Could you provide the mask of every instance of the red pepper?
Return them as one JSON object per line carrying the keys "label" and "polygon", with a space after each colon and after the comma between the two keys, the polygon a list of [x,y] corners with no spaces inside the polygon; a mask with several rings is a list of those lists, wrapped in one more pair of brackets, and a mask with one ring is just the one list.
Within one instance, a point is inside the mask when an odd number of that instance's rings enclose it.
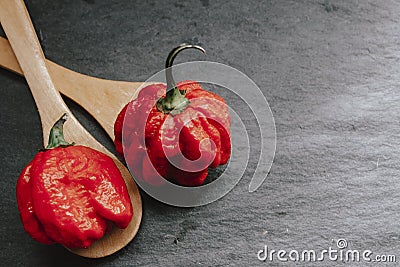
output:
{"label": "red pepper", "polygon": [[[198,186],[203,184],[208,174],[208,167],[214,168],[220,165],[226,164],[229,159],[231,150],[230,133],[230,118],[227,106],[224,99],[217,94],[204,90],[199,83],[192,81],[183,81],[176,85],[173,79],[171,66],[176,55],[184,49],[193,48],[203,51],[202,47],[184,44],[172,50],[167,59],[166,65],[167,87],[163,84],[155,84],[147,86],[140,91],[137,98],[127,104],[118,116],[114,126],[115,139],[114,143],[119,154],[123,156],[123,152],[125,149],[125,159],[134,175],[138,178],[154,185],[163,183],[161,176],[180,185],[187,186]],[[121,138],[124,126],[124,140]],[[172,88],[167,92],[167,88]]]}
{"label": "red pepper", "polygon": [[66,116],[63,116],[52,128],[49,139],[49,144],[45,150],[39,152],[29,164],[24,168],[17,182],[17,201],[21,219],[25,229],[32,238],[44,244],[59,243],[70,248],[86,248],[105,234],[109,220],[122,229],[127,227],[133,215],[133,211],[129,195],[121,173],[111,158],[104,154],[88,147],[69,144],[64,140],[62,128]]}

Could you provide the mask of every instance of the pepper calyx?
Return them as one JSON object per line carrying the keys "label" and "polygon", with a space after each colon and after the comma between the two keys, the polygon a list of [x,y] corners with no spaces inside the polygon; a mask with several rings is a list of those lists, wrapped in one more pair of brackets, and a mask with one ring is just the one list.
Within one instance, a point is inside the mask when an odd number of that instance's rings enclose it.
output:
{"label": "pepper calyx", "polygon": [[164,98],[160,98],[157,102],[156,105],[158,110],[164,113],[168,114],[168,113],[174,116],[184,111],[186,108],[190,103],[190,101],[185,97],[184,93],[182,94],[178,88],[176,87],[168,91],[173,93],[169,96],[168,95]]}
{"label": "pepper calyx", "polygon": [[166,96],[159,99],[156,104],[157,109],[162,112],[166,114],[170,114],[174,116],[184,111],[190,103],[189,99],[185,98],[186,91],[182,90],[179,90],[173,78],[172,72],[172,68],[173,62],[176,56],[183,50],[192,48],[199,50],[205,54],[205,49],[197,45],[186,44],[184,43],[177,47],[172,50],[169,54],[166,61],[165,68],[167,87],[167,91]]}
{"label": "pepper calyx", "polygon": [[59,147],[65,147],[72,146],[75,144],[73,143],[69,143],[65,141],[63,131],[63,126],[68,116],[67,113],[64,113],[59,120],[56,121],[56,122],[50,130],[49,139],[48,145],[46,146],[45,150],[47,150]]}

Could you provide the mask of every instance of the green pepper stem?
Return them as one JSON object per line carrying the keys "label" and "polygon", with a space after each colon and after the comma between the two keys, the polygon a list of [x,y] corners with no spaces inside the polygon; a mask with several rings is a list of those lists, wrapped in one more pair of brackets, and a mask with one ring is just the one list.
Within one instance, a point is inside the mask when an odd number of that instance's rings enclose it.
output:
{"label": "green pepper stem", "polygon": [[180,112],[184,111],[187,106],[188,106],[190,102],[185,96],[186,92],[184,91],[180,91],[177,86],[173,78],[172,72],[172,68],[173,62],[177,55],[183,50],[191,48],[199,50],[205,54],[205,49],[197,45],[192,45],[184,43],[173,49],[169,54],[167,58],[165,66],[166,70],[166,74],[167,90],[166,97],[162,98],[158,100],[156,105],[159,111],[167,114],[170,113],[173,115],[179,114]]}
{"label": "green pepper stem", "polygon": [[74,143],[71,144],[65,141],[63,131],[63,126],[68,116],[65,112],[60,119],[54,124],[50,131],[49,138],[49,142],[46,148],[46,149],[50,149],[59,147],[63,147],[72,146],[73,144]]}

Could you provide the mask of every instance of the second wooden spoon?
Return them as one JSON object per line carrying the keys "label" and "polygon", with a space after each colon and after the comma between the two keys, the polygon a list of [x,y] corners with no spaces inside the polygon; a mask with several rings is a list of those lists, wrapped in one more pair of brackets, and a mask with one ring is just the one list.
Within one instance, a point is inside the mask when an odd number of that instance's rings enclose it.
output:
{"label": "second wooden spoon", "polygon": [[[54,84],[57,89],[64,95],[73,100],[81,106],[95,118],[110,137],[114,140],[114,134],[113,127],[118,114],[127,103],[137,94],[137,89],[144,83],[140,82],[132,82],[108,80],[89,76],[76,72],[61,66],[51,61],[46,59],[47,66]],[[0,36],[0,66],[13,72],[23,76],[24,74],[13,51],[8,40]]]}

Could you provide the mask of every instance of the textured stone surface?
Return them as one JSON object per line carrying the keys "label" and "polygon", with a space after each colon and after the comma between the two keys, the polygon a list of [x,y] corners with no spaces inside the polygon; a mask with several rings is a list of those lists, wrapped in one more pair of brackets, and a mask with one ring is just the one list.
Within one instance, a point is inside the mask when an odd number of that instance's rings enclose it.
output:
{"label": "textured stone surface", "polygon": [[[275,160],[267,180],[257,192],[250,194],[247,190],[253,163],[239,184],[221,200],[200,208],[175,208],[160,203],[142,193],[144,214],[140,231],[132,243],[119,253],[101,260],[82,259],[57,246],[43,246],[33,241],[23,230],[16,207],[15,186],[19,173],[41,146],[41,127],[35,105],[24,79],[0,69],[0,142],[1,146],[0,213],[0,261],[3,266],[125,266],[133,265],[152,266],[228,265],[268,265],[257,260],[256,253],[265,244],[274,249],[326,249],[333,244],[331,239],[346,238],[351,248],[362,250],[369,249],[378,254],[396,254],[400,249],[399,165],[400,99],[399,93],[400,77],[400,18],[400,3],[396,1],[367,1],[345,0],[326,2],[320,0],[276,1],[179,1],[48,1],[26,1],[47,57],[64,66],[89,75],[120,80],[145,80],[163,67],[165,57],[171,47],[184,41],[201,43],[208,51],[207,59],[230,65],[244,72],[259,85],[269,102],[276,121],[277,133],[277,148]],[[75,105],[68,101],[74,113],[101,142],[112,148],[112,143],[94,121]],[[178,62],[203,58],[195,52],[188,51],[179,56]],[[325,261],[319,265],[333,266],[333,262]],[[258,145],[255,136],[252,144]]]}

